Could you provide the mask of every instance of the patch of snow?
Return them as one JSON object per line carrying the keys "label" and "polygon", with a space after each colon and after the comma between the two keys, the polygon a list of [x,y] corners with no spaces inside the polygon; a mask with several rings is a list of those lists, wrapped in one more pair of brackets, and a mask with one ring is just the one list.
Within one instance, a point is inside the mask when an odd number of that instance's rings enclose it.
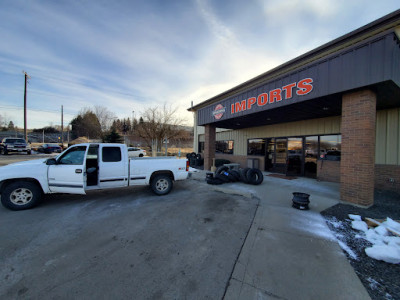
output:
{"label": "patch of snow", "polygon": [[390,300],[394,298],[388,293],[385,294],[385,299],[388,300]]}
{"label": "patch of snow", "polygon": [[361,216],[352,214],[347,215],[349,216],[349,218],[355,221],[362,221]]}
{"label": "patch of snow", "polygon": [[343,225],[341,221],[339,221],[335,218],[336,219],[328,220],[328,221],[333,227],[339,229],[339,228],[343,228]]}
{"label": "patch of snow", "polygon": [[400,232],[400,223],[397,222],[388,217],[385,222],[381,223],[383,224],[387,225],[385,226],[393,230],[398,231]]}
{"label": "patch of snow", "polygon": [[377,260],[381,260],[390,263],[396,264],[400,264],[400,237],[395,236],[391,236],[388,230],[389,228],[397,233],[397,229],[400,229],[400,224],[392,219],[388,218],[377,227],[368,229],[367,223],[358,220],[359,216],[355,215],[348,215],[352,220],[352,228],[364,232],[365,236],[359,235],[373,244],[372,246],[365,249],[365,253],[370,257]]}
{"label": "patch of snow", "polygon": [[352,224],[352,228],[360,231],[367,232],[368,230],[368,225],[363,221],[352,221],[351,226]]}
{"label": "patch of snow", "polygon": [[[299,213],[294,209],[292,214],[290,224],[295,228],[312,235],[326,240],[335,241],[336,239],[332,233],[321,215],[317,213],[311,211]],[[308,214],[305,218],[304,213]]]}
{"label": "patch of snow", "polygon": [[395,247],[387,245],[375,245],[373,246],[365,249],[365,251],[368,256],[377,260],[381,260],[389,263],[396,264],[400,263],[400,247]]}
{"label": "patch of snow", "polygon": [[369,285],[372,290],[376,290],[379,286],[380,284],[375,280],[369,277],[367,280],[369,283]]}
{"label": "patch of snow", "polygon": [[191,167],[189,167],[189,172],[199,172],[199,170]]}
{"label": "patch of snow", "polygon": [[358,256],[352,251],[350,247],[349,247],[343,242],[339,240],[338,241],[338,242],[340,246],[352,259],[357,260],[358,260]]}
{"label": "patch of snow", "polygon": [[374,228],[376,229],[374,229],[377,234],[383,236],[387,236],[388,234],[388,232],[385,226],[384,225],[380,225],[376,227]]}

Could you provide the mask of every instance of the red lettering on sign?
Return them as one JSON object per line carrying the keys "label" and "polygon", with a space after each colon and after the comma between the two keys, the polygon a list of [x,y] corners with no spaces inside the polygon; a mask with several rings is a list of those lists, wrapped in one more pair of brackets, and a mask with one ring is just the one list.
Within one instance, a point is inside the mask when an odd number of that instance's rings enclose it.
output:
{"label": "red lettering on sign", "polygon": [[[256,97],[251,97],[246,100],[239,101],[231,104],[231,115],[242,111],[251,110],[253,105],[257,103],[258,106],[263,106],[269,103],[279,102],[284,99],[291,99],[294,93],[293,89],[297,87],[296,94],[300,96],[305,95],[309,93],[313,90],[313,78],[306,78],[301,80],[297,84],[296,82],[288,84],[280,88],[275,89],[268,92],[261,93]],[[284,94],[281,92],[284,91]]]}
{"label": "red lettering on sign", "polygon": [[257,101],[257,105],[259,106],[263,106],[267,104],[268,102],[268,93],[263,93],[259,95]]}
{"label": "red lettering on sign", "polygon": [[313,86],[311,83],[314,81],[310,78],[306,78],[298,82],[297,87],[298,89],[296,93],[298,94],[296,95],[305,95],[311,92],[313,88]]}
{"label": "red lettering on sign", "polygon": [[235,112],[245,111],[246,109],[246,100],[244,100],[240,102],[236,102],[235,105]]}
{"label": "red lettering on sign", "polygon": [[292,98],[292,91],[295,86],[296,88],[296,83],[292,83],[288,85],[287,85],[281,88],[284,90],[285,90],[285,99],[289,99]]}
{"label": "red lettering on sign", "polygon": [[247,108],[248,110],[251,109],[252,105],[254,105],[256,102],[256,98],[254,97],[252,97],[248,99],[247,102]]}
{"label": "red lettering on sign", "polygon": [[273,103],[276,99],[276,101],[280,101],[282,100],[281,93],[281,89],[273,89],[275,90],[271,90],[269,94],[269,99],[270,97],[269,103]]}

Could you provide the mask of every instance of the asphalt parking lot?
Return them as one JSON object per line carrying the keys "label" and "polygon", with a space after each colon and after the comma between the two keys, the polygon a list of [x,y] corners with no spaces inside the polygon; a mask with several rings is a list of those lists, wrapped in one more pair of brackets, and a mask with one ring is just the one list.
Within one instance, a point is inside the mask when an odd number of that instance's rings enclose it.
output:
{"label": "asphalt parking lot", "polygon": [[47,195],[38,207],[24,211],[11,211],[0,206],[1,265],[0,272],[0,299],[21,298],[34,299],[47,298],[69,299],[73,298],[96,299],[114,298],[147,299],[222,299],[236,261],[254,217],[257,206],[257,199],[225,194],[210,190],[205,182],[194,180],[176,182],[171,194],[162,197],[156,196],[146,187],[138,187],[90,192],[87,196],[71,195]]}

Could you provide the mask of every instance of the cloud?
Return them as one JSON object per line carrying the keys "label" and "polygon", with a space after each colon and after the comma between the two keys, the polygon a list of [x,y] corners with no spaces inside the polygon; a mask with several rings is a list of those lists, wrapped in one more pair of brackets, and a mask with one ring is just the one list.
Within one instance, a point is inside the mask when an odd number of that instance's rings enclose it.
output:
{"label": "cloud", "polygon": [[[167,102],[179,106],[179,113],[187,119],[188,123],[192,122],[192,115],[186,111],[192,101],[196,104],[252,78],[383,15],[397,6],[396,1],[374,2],[357,0],[349,2],[328,0],[323,2],[315,0],[262,1],[258,0],[247,1],[231,0],[229,4],[204,0],[182,1],[119,1],[115,3],[104,1],[73,1],[63,2],[45,1],[25,3],[21,1],[4,0],[0,5],[0,39],[8,42],[0,44],[0,105],[19,105],[23,99],[23,69],[32,77],[28,89],[28,108],[33,110],[30,114],[32,121],[43,122],[43,127],[50,122],[59,123],[58,111],[63,104],[65,112],[72,116],[84,107],[99,105],[107,107],[121,118],[131,117],[133,109],[137,118],[145,108]],[[19,124],[21,117],[21,112],[6,111],[9,116],[14,115]],[[54,111],[54,115],[48,113],[36,117],[37,110]]]}

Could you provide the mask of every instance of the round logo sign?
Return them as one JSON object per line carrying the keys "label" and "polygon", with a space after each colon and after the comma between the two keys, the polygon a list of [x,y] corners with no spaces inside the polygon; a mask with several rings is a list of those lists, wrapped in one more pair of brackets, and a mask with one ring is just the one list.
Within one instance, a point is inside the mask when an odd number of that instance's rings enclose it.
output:
{"label": "round logo sign", "polygon": [[222,117],[225,112],[226,108],[220,104],[218,104],[214,109],[214,111],[212,113],[214,117],[214,118],[218,120],[222,118]]}

